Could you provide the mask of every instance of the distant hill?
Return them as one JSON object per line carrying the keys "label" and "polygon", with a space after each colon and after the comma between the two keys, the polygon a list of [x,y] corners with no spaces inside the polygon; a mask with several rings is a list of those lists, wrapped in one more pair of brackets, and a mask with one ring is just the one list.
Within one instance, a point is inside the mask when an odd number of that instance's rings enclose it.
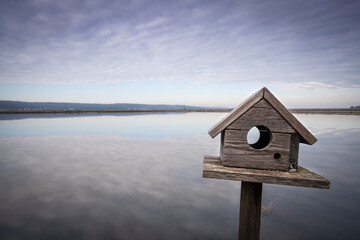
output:
{"label": "distant hill", "polygon": [[77,103],[73,103],[51,102],[33,102],[11,101],[5,101],[1,100],[0,103],[0,110],[163,110],[176,109],[174,110],[181,109],[207,109],[203,107],[198,107],[183,105],[168,105],[160,104],[162,105],[140,104],[126,103],[104,104],[99,104]]}

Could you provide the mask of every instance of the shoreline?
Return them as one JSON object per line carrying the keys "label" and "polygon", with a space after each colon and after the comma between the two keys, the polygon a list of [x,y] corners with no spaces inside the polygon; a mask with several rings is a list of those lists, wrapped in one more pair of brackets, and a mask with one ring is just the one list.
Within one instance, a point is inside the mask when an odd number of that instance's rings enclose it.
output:
{"label": "shoreline", "polygon": [[[181,112],[185,113],[190,112],[229,112],[233,109],[172,109],[156,110],[134,109],[124,109],[118,110],[110,109],[108,110],[4,110],[0,110],[0,114],[51,114],[64,113],[68,114],[89,113],[172,113]],[[339,109],[333,108],[335,109],[289,109],[290,112],[294,114],[317,114],[338,115],[360,115],[360,109]]]}

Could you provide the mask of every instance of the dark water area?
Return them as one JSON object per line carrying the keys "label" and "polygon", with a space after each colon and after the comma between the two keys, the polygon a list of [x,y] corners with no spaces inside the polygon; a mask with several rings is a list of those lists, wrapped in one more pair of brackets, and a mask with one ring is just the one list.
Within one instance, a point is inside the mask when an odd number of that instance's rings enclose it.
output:
{"label": "dark water area", "polygon": [[[207,130],[226,114],[222,113],[182,113],[184,114],[108,115],[50,118],[0,119],[0,239],[217,239],[237,239],[240,190],[241,182],[201,178],[203,155],[219,155],[219,139],[207,136]],[[326,177],[332,182],[329,190],[264,184],[262,201],[263,211],[261,222],[261,239],[358,239],[357,233],[360,217],[360,116],[301,115],[295,115],[319,140],[312,146],[300,145],[299,164]]]}

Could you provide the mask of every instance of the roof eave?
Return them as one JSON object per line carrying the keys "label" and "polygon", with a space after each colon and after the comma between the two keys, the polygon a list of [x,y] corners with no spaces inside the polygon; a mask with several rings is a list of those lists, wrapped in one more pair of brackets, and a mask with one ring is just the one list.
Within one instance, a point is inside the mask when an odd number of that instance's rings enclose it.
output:
{"label": "roof eave", "polygon": [[265,88],[264,93],[264,99],[266,99],[282,117],[297,131],[300,136],[300,142],[311,145],[313,145],[317,140],[309,131],[309,130],[302,125],[300,121],[298,121],[292,113],[274,96],[269,90]]}

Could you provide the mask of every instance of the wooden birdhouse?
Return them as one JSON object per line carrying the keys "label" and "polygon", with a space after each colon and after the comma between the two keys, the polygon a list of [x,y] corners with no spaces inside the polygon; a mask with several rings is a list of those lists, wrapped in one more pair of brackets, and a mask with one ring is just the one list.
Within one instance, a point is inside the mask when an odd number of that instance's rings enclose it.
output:
{"label": "wooden birdhouse", "polygon": [[[299,143],[303,143],[311,145],[315,143],[317,139],[293,116],[267,88],[263,88],[251,96],[233,110],[219,122],[209,130],[209,135],[213,138],[221,133],[220,156],[223,166],[236,167],[296,172],[298,164],[298,159]],[[259,139],[255,142],[248,142],[248,134],[251,129],[258,130]]]}
{"label": "wooden birdhouse", "polygon": [[[214,138],[221,132],[220,157],[205,155],[203,165],[203,177],[217,179],[242,181],[241,187],[240,210],[238,239],[258,240],[260,236],[261,202],[263,183],[329,189],[330,181],[322,176],[298,166],[299,143],[314,144],[317,140],[273,95],[268,89],[264,88],[251,96],[227,115],[219,122],[209,130],[209,135]],[[258,140],[253,142],[248,142],[248,135],[254,128],[258,130]]]}

